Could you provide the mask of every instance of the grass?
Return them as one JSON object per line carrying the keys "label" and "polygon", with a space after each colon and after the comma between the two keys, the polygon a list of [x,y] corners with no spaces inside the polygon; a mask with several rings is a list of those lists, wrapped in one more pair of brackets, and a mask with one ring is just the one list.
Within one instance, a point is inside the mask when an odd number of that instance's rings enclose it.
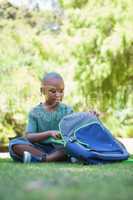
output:
{"label": "grass", "polygon": [[56,163],[46,164],[33,164],[27,165],[15,163],[9,159],[0,159],[0,200],[7,200],[11,199],[15,200],[19,199],[20,200],[40,200],[44,199],[53,200],[57,199],[60,200],[68,200],[75,199],[73,200],[95,199],[104,200],[108,199],[112,200],[127,200],[132,199],[133,193],[132,187],[133,183],[133,163],[120,163],[107,165],[95,166],[90,166],[74,164]]}

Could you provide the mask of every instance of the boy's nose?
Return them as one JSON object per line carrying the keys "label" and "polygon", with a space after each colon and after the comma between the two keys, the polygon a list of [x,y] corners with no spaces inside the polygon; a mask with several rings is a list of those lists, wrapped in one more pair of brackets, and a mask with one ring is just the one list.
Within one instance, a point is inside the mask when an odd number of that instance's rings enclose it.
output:
{"label": "boy's nose", "polygon": [[56,92],[56,97],[60,97],[61,96],[60,92]]}
{"label": "boy's nose", "polygon": [[62,97],[62,93],[61,93],[57,91],[56,94],[57,99],[58,98]]}

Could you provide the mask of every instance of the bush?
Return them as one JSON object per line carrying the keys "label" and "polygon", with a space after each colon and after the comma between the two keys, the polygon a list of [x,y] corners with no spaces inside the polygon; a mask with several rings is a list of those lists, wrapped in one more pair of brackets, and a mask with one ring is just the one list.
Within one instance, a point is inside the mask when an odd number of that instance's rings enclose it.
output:
{"label": "bush", "polygon": [[[115,116],[116,111],[121,111],[127,108],[131,108],[133,104],[133,72],[132,68],[133,62],[133,50],[132,46],[133,40],[133,21],[132,8],[133,4],[131,0],[121,2],[117,0],[109,1],[86,1],[70,1],[60,0],[64,10],[64,15],[56,16],[50,12],[29,12],[25,10],[14,8],[5,1],[0,2],[0,56],[0,87],[1,91],[0,98],[0,112],[1,116],[0,123],[1,141],[7,141],[9,136],[23,135],[27,118],[27,114],[32,106],[42,100],[39,93],[40,83],[40,79],[45,71],[56,71],[62,74],[65,80],[66,85],[65,96],[65,102],[72,105],[76,111],[85,111],[94,108],[106,112],[106,117],[102,119],[115,135],[122,136],[132,136],[132,126],[128,124],[124,124],[120,119]],[[52,24],[57,24],[59,28],[58,30],[51,29]]]}

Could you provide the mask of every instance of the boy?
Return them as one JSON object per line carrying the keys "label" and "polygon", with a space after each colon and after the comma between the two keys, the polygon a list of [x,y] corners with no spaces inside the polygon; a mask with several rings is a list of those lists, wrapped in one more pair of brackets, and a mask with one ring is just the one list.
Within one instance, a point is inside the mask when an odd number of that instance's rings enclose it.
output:
{"label": "boy", "polygon": [[26,136],[24,137],[18,138],[10,141],[9,146],[9,152],[13,160],[22,162],[26,163],[35,162],[48,162],[63,161],[67,159],[66,154],[64,150],[63,142],[60,137],[59,130],[59,122],[64,116],[73,112],[71,108],[61,102],[63,98],[64,94],[64,83],[63,79],[59,74],[55,72],[51,72],[46,74],[43,78],[41,84],[41,94],[45,95],[44,101],[31,110],[29,114],[29,118],[28,123],[26,130]]}

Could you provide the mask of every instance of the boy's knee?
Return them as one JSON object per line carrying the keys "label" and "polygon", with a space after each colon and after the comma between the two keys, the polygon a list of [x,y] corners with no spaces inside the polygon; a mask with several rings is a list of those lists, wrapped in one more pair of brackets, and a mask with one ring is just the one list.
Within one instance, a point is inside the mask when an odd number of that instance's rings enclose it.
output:
{"label": "boy's knee", "polygon": [[22,161],[21,156],[23,154],[19,153],[19,144],[14,144],[10,143],[9,146],[9,153],[11,157],[14,161],[20,161],[21,162]]}
{"label": "boy's knee", "polygon": [[12,146],[12,150],[16,153],[21,147],[21,145],[19,144],[15,144]]}
{"label": "boy's knee", "polygon": [[26,148],[28,148],[26,147],[30,145],[20,144],[14,144],[12,147],[12,149],[14,153],[19,155],[23,155],[23,153],[25,149]]}

